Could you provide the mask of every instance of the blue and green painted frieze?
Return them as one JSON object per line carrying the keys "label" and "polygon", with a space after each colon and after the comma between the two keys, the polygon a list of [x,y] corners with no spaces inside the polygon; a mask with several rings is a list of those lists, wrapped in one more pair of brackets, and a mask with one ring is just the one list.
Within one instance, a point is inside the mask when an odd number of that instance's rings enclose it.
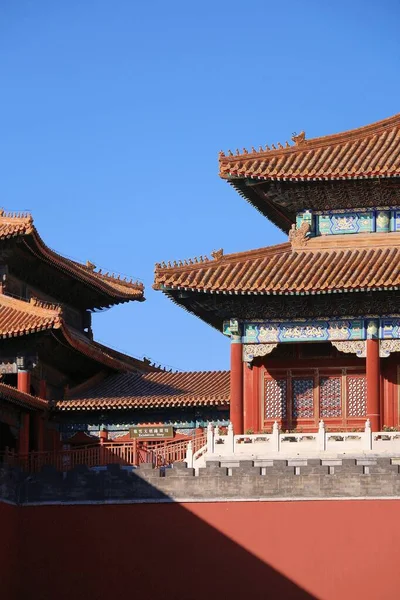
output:
{"label": "blue and green painted frieze", "polygon": [[234,341],[246,344],[255,344],[295,342],[351,341],[371,339],[400,339],[400,315],[380,318],[364,318],[330,319],[310,321],[303,320],[293,321],[241,321],[234,319],[224,322],[223,333],[228,336]]}
{"label": "blue and green painted frieze", "polygon": [[304,221],[310,227],[308,235],[312,237],[322,235],[338,235],[360,233],[383,233],[400,231],[400,209],[395,207],[376,208],[378,209],[355,209],[351,211],[313,211],[307,210],[299,212],[296,217],[296,228],[299,229]]}

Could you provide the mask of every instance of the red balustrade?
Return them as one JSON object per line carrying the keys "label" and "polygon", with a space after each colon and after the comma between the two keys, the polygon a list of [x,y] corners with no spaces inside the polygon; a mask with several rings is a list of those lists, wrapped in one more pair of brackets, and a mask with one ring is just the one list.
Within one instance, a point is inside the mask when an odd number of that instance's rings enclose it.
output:
{"label": "red balustrade", "polygon": [[188,443],[192,441],[193,453],[206,444],[206,433],[196,437],[183,440],[164,442],[142,442],[134,440],[128,442],[106,441],[98,445],[93,445],[58,451],[34,451],[27,454],[19,454],[9,449],[0,455],[0,461],[14,467],[18,467],[25,471],[32,472],[39,472],[43,466],[51,466],[60,471],[68,471],[79,465],[84,465],[90,468],[115,464],[130,466],[138,466],[144,463],[152,463],[156,467],[167,466],[175,462],[184,462],[186,455]]}

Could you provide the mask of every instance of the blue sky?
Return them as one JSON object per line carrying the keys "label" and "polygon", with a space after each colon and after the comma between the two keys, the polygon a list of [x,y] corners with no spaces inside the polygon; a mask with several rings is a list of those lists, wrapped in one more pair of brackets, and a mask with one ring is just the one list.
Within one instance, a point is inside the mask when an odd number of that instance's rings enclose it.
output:
{"label": "blue sky", "polygon": [[226,254],[285,241],[282,234],[218,177],[218,151],[286,141],[294,131],[306,130],[307,138],[332,133],[367,124],[399,112],[400,6],[396,0],[331,2],[289,0],[284,3],[264,1],[140,2],[133,0],[2,0],[0,7],[0,77],[1,93],[0,134],[0,205],[9,210],[31,209],[39,232],[49,246],[69,257],[141,279],[146,287],[146,303],[130,303],[94,316],[95,338],[118,349],[184,370],[224,369],[229,367],[229,342],[221,334],[174,305],[159,292],[152,291],[154,263],[206,254],[222,246]]}

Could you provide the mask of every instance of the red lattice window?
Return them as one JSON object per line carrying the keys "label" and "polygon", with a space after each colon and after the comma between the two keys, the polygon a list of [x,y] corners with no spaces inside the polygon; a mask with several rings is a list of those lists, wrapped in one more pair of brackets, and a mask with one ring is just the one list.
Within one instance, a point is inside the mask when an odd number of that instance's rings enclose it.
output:
{"label": "red lattice window", "polygon": [[286,379],[281,379],[277,380],[273,379],[265,379],[265,419],[285,419],[287,414],[286,407],[287,384]]}
{"label": "red lattice window", "polygon": [[314,396],[313,392],[314,388],[314,380],[311,378],[292,378],[292,413],[294,418],[314,418]]}
{"label": "red lattice window", "polygon": [[347,415],[350,417],[364,417],[366,414],[366,401],[367,395],[366,382],[366,378],[361,376],[348,376],[347,381]]}
{"label": "red lattice window", "polygon": [[321,419],[322,418],[342,417],[342,394],[341,377],[321,377],[319,381],[319,392],[320,414]]}

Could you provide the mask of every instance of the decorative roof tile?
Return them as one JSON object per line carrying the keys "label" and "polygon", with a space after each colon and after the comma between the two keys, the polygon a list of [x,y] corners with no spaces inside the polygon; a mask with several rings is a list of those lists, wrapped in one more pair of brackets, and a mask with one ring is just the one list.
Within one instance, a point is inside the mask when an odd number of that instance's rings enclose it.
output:
{"label": "decorative roof tile", "polygon": [[149,409],[187,407],[206,406],[225,406],[229,404],[230,376],[229,371],[211,371],[209,372],[157,372],[142,374],[120,374],[112,376],[96,384],[91,388],[78,396],[66,399],[57,403],[57,408],[61,410],[93,410],[126,409]]}
{"label": "decorative roof tile", "polygon": [[155,283],[153,287],[162,291],[179,290],[214,293],[241,294],[276,294],[325,293],[335,291],[367,289],[368,290],[400,287],[400,233],[374,234],[374,246],[371,246],[371,234],[352,236],[328,236],[324,238],[311,238],[304,247],[295,247],[288,243],[230,255],[225,255],[219,259],[203,264],[169,268],[157,267],[155,273]]}
{"label": "decorative roof tile", "polygon": [[231,153],[227,156],[222,152],[219,157],[220,175],[223,179],[248,178],[271,180],[290,180],[337,179],[346,178],[353,179],[369,177],[391,177],[400,175],[400,113],[392,117],[367,126],[337,134],[307,140],[304,132],[292,138],[296,145],[284,147],[280,145],[279,149],[261,149],[257,152],[253,149],[250,153],[245,150],[235,156]]}

